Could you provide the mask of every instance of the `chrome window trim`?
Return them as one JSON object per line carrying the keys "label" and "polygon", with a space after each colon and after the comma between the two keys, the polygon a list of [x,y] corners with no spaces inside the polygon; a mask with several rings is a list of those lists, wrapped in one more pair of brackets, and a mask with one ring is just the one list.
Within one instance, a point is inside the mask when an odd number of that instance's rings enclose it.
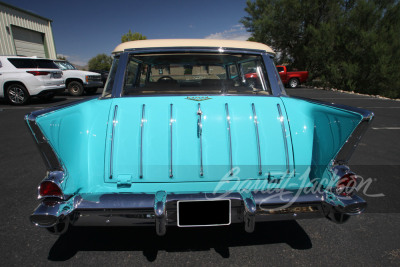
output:
{"label": "chrome window trim", "polygon": [[272,58],[272,55],[267,53],[263,53],[262,56],[266,70],[268,79],[266,81],[270,83],[271,90],[273,96],[285,96],[287,95],[280,78],[279,74],[277,74],[276,68]]}
{"label": "chrome window trim", "polygon": [[204,52],[231,53],[254,54],[260,54],[258,55],[264,54],[262,53],[269,54],[263,50],[251,49],[232,48],[218,47],[160,47],[158,48],[139,48],[127,49],[122,53],[137,54],[153,53],[166,52],[182,52],[186,53],[199,52]]}
{"label": "chrome window trim", "polygon": [[[115,75],[111,98],[122,97],[123,87],[125,79],[127,65],[131,55],[139,54],[166,53],[191,53],[195,52],[202,53],[229,53],[248,54],[261,56],[266,72],[266,77],[262,71],[260,79],[267,93],[270,90],[271,95],[276,96],[286,95],[286,93],[279,88],[278,81],[273,80],[274,74],[274,70],[270,68],[275,68],[272,59],[272,55],[262,50],[240,49],[216,47],[203,48],[195,47],[177,47],[175,48],[171,47],[165,48],[159,47],[161,48],[152,48],[128,49],[121,53],[118,53],[119,59],[116,75]],[[132,97],[137,97],[142,95],[129,96]],[[229,94],[235,96],[239,94]],[[100,99],[109,98],[107,97],[103,97]],[[221,95],[228,95],[226,94],[218,94]],[[269,83],[270,88],[267,87]]]}

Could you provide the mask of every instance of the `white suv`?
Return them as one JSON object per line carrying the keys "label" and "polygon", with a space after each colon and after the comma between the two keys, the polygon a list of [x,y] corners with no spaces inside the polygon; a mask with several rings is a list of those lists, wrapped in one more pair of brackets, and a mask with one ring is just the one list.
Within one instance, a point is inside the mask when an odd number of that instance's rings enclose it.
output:
{"label": "white suv", "polygon": [[52,60],[33,57],[11,56],[0,56],[0,97],[6,98],[11,104],[18,105],[26,104],[31,97],[36,96],[45,100],[50,100],[58,92],[62,92],[65,88],[65,84],[61,70],[56,66]]}
{"label": "white suv", "polygon": [[78,96],[83,95],[84,91],[88,94],[92,94],[96,93],[96,92],[99,87],[103,87],[103,83],[100,74],[92,72],[77,70],[72,64],[67,61],[63,60],[55,60],[54,62],[63,72],[63,76],[65,80],[65,83],[69,93],[74,96]]}

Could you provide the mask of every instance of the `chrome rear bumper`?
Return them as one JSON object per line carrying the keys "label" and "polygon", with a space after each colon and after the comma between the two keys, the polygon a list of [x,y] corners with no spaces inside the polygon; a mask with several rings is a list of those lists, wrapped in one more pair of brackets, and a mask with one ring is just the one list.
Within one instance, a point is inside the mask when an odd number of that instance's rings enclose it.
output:
{"label": "chrome rear bumper", "polygon": [[164,191],[159,191],[154,194],[82,194],[73,196],[65,201],[58,201],[46,199],[41,203],[30,217],[31,222],[40,227],[50,228],[66,221],[76,226],[146,226],[155,225],[157,234],[162,235],[166,234],[166,226],[172,226],[177,225],[177,202],[183,200],[204,200],[231,199],[231,223],[244,223],[246,232],[254,231],[255,221],[266,221],[287,220],[322,217],[326,217],[338,223],[344,222],[341,215],[356,215],[362,213],[366,207],[366,202],[356,195],[344,197],[328,192],[318,193],[298,193],[298,191],[280,190],[273,192],[253,192],[247,191],[215,194],[209,193],[183,194],[168,193]]}

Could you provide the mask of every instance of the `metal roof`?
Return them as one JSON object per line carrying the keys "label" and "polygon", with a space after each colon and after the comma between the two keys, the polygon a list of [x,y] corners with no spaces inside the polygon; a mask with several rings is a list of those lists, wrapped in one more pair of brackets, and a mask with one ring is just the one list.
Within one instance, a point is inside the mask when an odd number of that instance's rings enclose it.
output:
{"label": "metal roof", "polygon": [[113,52],[114,53],[122,52],[127,49],[154,48],[182,47],[216,47],[227,48],[242,49],[261,50],[270,53],[274,53],[274,51],[268,46],[264,44],[255,42],[248,41],[228,40],[204,39],[153,39],[149,40],[141,40],[126,42],[122,43],[115,48]]}

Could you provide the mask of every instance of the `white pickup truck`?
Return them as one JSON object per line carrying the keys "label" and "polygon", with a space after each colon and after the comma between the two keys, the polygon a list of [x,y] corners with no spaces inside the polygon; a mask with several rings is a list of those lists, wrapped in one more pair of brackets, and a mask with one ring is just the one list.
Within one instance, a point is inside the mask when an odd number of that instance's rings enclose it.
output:
{"label": "white pickup truck", "polygon": [[103,83],[100,74],[92,72],[77,70],[70,62],[63,60],[55,60],[54,62],[63,72],[63,77],[65,80],[65,84],[68,91],[71,95],[75,96],[79,96],[86,92],[86,94],[92,94],[96,93],[96,92],[99,87],[103,87]]}

